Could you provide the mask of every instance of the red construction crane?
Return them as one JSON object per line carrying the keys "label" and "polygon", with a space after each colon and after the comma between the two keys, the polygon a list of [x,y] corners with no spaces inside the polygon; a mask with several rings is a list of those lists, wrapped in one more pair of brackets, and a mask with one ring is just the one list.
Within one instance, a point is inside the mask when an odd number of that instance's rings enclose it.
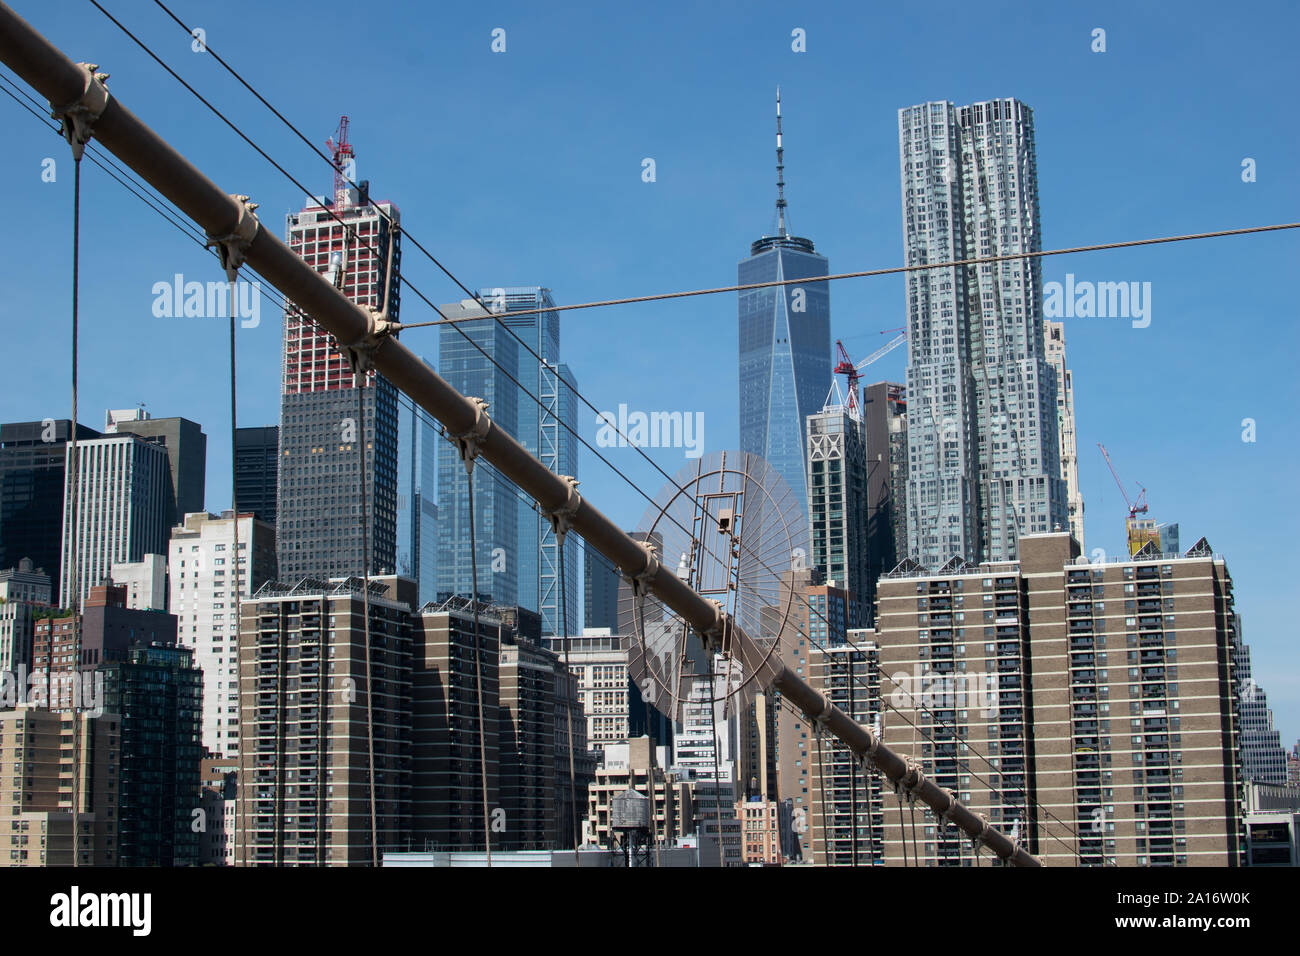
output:
{"label": "red construction crane", "polygon": [[1147,513],[1148,507],[1146,501],[1146,489],[1140,486],[1140,492],[1136,501],[1131,500],[1113,465],[1106,449],[1102,442],[1097,442],[1106,463],[1128,507],[1130,520],[1140,513]]}
{"label": "red construction crane", "polygon": [[330,150],[335,171],[334,176],[334,203],[336,207],[348,206],[348,180],[355,171],[349,168],[354,157],[353,147],[348,140],[349,128],[349,119],[347,115],[342,115],[336,132],[337,142],[333,136],[326,141],[326,146]]}
{"label": "red construction crane", "polygon": [[[848,393],[847,404],[851,418],[857,422],[861,416],[858,395],[858,387],[860,371],[907,341],[905,332],[896,336],[885,345],[855,365],[840,340],[835,340],[838,362],[833,371],[833,376],[842,374],[847,377],[847,389]],[[831,392],[835,391],[834,379]]]}

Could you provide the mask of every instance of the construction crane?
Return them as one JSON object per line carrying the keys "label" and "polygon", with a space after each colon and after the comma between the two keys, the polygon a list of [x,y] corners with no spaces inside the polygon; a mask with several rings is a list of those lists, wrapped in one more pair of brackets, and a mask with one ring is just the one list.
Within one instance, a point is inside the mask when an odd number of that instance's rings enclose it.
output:
{"label": "construction crane", "polygon": [[327,139],[326,146],[330,152],[334,168],[333,200],[336,207],[349,205],[348,189],[350,188],[348,181],[356,171],[353,166],[354,154],[352,145],[349,141],[349,116],[342,115],[335,136]]}
{"label": "construction crane", "polygon": [[1140,492],[1136,500],[1131,499],[1116,471],[1105,447],[1101,442],[1096,442],[1115,481],[1124,498],[1129,510],[1129,520],[1134,519],[1137,514],[1147,513],[1148,507],[1146,500],[1146,488],[1139,486]]}
{"label": "construction crane", "polygon": [[1127,544],[1130,556],[1136,554],[1146,542],[1154,540],[1159,544],[1160,536],[1159,530],[1154,528],[1154,523],[1147,519],[1138,520],[1137,515],[1147,513],[1146,489],[1141,486],[1136,500],[1131,499],[1116,471],[1104,445],[1098,441],[1098,446],[1114,479],[1124,498],[1128,509],[1128,515],[1125,522]]}
{"label": "construction crane", "polygon": [[827,397],[826,406],[843,402],[832,402],[832,397],[838,390],[838,380],[833,377],[842,374],[847,377],[847,404],[851,418],[855,421],[861,421],[861,414],[858,396],[858,387],[861,371],[907,341],[906,332],[901,332],[886,344],[856,364],[852,362],[841,340],[836,340],[837,364],[833,371],[832,387]]}

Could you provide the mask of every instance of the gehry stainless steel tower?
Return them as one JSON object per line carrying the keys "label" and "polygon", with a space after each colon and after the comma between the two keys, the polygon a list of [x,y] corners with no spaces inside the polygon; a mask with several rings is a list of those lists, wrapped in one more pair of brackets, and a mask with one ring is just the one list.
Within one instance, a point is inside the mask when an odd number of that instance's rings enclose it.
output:
{"label": "gehry stainless steel tower", "polygon": [[[908,554],[925,567],[936,568],[955,556],[974,562],[1014,560],[1021,535],[1068,529],[1066,494],[1059,463],[1055,372],[1044,356],[1040,265],[1038,259],[1012,259],[1003,262],[911,272],[907,277],[909,363],[907,371],[908,421]],[[908,266],[1041,250],[1032,110],[1012,98],[959,107],[937,101],[899,110],[899,125],[905,256]]]}

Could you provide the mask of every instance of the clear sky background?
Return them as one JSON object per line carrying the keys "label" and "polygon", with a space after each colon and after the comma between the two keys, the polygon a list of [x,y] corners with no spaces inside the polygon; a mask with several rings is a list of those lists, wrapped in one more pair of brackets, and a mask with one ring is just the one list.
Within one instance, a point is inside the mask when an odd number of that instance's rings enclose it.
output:
{"label": "clear sky background", "polygon": [[[829,258],[832,272],[900,265],[903,255],[896,110],[925,101],[1019,97],[1035,110],[1043,246],[1048,248],[1300,220],[1295,4],[1018,3],[820,4],[810,12],[775,3],[532,4],[281,3],[174,1],[173,9],[319,144],[349,115],[360,177],[401,208],[404,225],[470,287],[542,284],[562,303],[734,284],[737,262],[775,223],[773,91],[782,86],[790,225]],[[1300,650],[1296,650],[1297,482],[1296,280],[1300,234],[1285,233],[1046,259],[1043,280],[1150,281],[1153,321],[1143,330],[1122,319],[1065,319],[1075,395],[1087,548],[1122,554],[1125,507],[1095,445],[1103,440],[1130,489],[1145,485],[1154,519],[1180,522],[1184,548],[1203,535],[1227,558],[1256,667],[1288,746],[1300,733]],[[154,416],[182,415],[202,423],[209,437],[207,508],[230,506],[226,323],[219,319],[154,319],[154,282],[221,278],[214,261],[93,166],[83,173],[81,421],[101,428],[103,409],[145,403]],[[6,356],[0,420],[68,417],[72,165],[67,146],[2,96],[0,170],[7,185],[0,312]],[[737,445],[736,294],[565,314],[561,348],[583,391],[600,409],[703,411],[706,451]],[[98,62],[113,92],[222,187],[257,199],[263,224],[278,232],[303,197],[86,1],[10,0],[17,11],[74,59]],[[315,193],[330,189],[330,170],[150,2],[100,1]],[[832,332],[859,358],[887,341],[880,331],[905,324],[902,278],[845,280],[831,289]],[[280,316],[263,300],[261,327],[239,332],[241,425],[279,421]],[[584,450],[582,491],[618,522],[637,525],[647,502]],[[403,276],[439,304],[462,297],[413,247],[405,248]],[[626,447],[605,452],[652,496],[663,480]],[[904,380],[905,349],[869,368],[865,380]],[[436,362],[436,329],[409,331],[404,342]],[[401,317],[411,323],[435,316],[408,290]],[[680,448],[650,452],[670,474],[686,462]],[[584,410],[580,432],[595,444],[596,416]],[[42,158],[57,160],[56,182],[41,181]],[[1106,53],[1090,52],[1095,27],[1106,29]],[[1257,161],[1257,182],[1242,183],[1243,158]],[[806,53],[791,51],[793,29],[806,30]],[[1242,442],[1243,418],[1256,420],[1257,441]],[[506,30],[506,53],[491,52],[492,32]],[[656,182],[641,181],[645,157],[656,160]]]}

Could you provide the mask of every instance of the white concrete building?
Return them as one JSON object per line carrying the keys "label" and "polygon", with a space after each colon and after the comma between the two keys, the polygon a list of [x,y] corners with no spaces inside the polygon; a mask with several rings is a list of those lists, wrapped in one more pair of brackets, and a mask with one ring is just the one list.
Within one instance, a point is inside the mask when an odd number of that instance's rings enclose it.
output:
{"label": "white concrete building", "polygon": [[[178,644],[194,649],[194,662],[204,673],[203,744],[209,751],[224,756],[237,756],[239,736],[238,663],[238,625],[234,579],[234,523],[232,511],[219,517],[203,512],[187,514],[183,524],[173,529],[168,554],[171,613],[177,617]],[[246,599],[276,574],[275,528],[246,513],[239,517],[239,593]]]}
{"label": "white concrete building", "polygon": [[[586,716],[588,748],[602,755],[608,745],[627,741],[629,737],[630,689],[628,674],[628,636],[612,634],[609,628],[585,628],[581,637],[568,638],[567,658],[569,669],[577,676],[580,699]],[[545,645],[564,659],[565,643],[562,638],[549,638]]]}
{"label": "white concrete building", "polygon": [[115,562],[110,570],[113,583],[127,588],[126,607],[140,610],[168,610],[167,570],[168,559],[165,554],[145,554],[141,560],[130,562]]}
{"label": "white concrete building", "polygon": [[[131,434],[122,434],[77,443],[76,472],[70,467],[65,471],[65,504],[62,528],[60,588],[59,604],[66,607],[72,606],[74,592],[80,604],[91,589],[111,574],[114,563],[140,561],[147,554],[164,552],[167,542],[166,505],[170,479],[169,462],[166,447]],[[72,559],[75,546],[76,582],[73,578]],[[71,506],[75,494],[76,508]]]}

